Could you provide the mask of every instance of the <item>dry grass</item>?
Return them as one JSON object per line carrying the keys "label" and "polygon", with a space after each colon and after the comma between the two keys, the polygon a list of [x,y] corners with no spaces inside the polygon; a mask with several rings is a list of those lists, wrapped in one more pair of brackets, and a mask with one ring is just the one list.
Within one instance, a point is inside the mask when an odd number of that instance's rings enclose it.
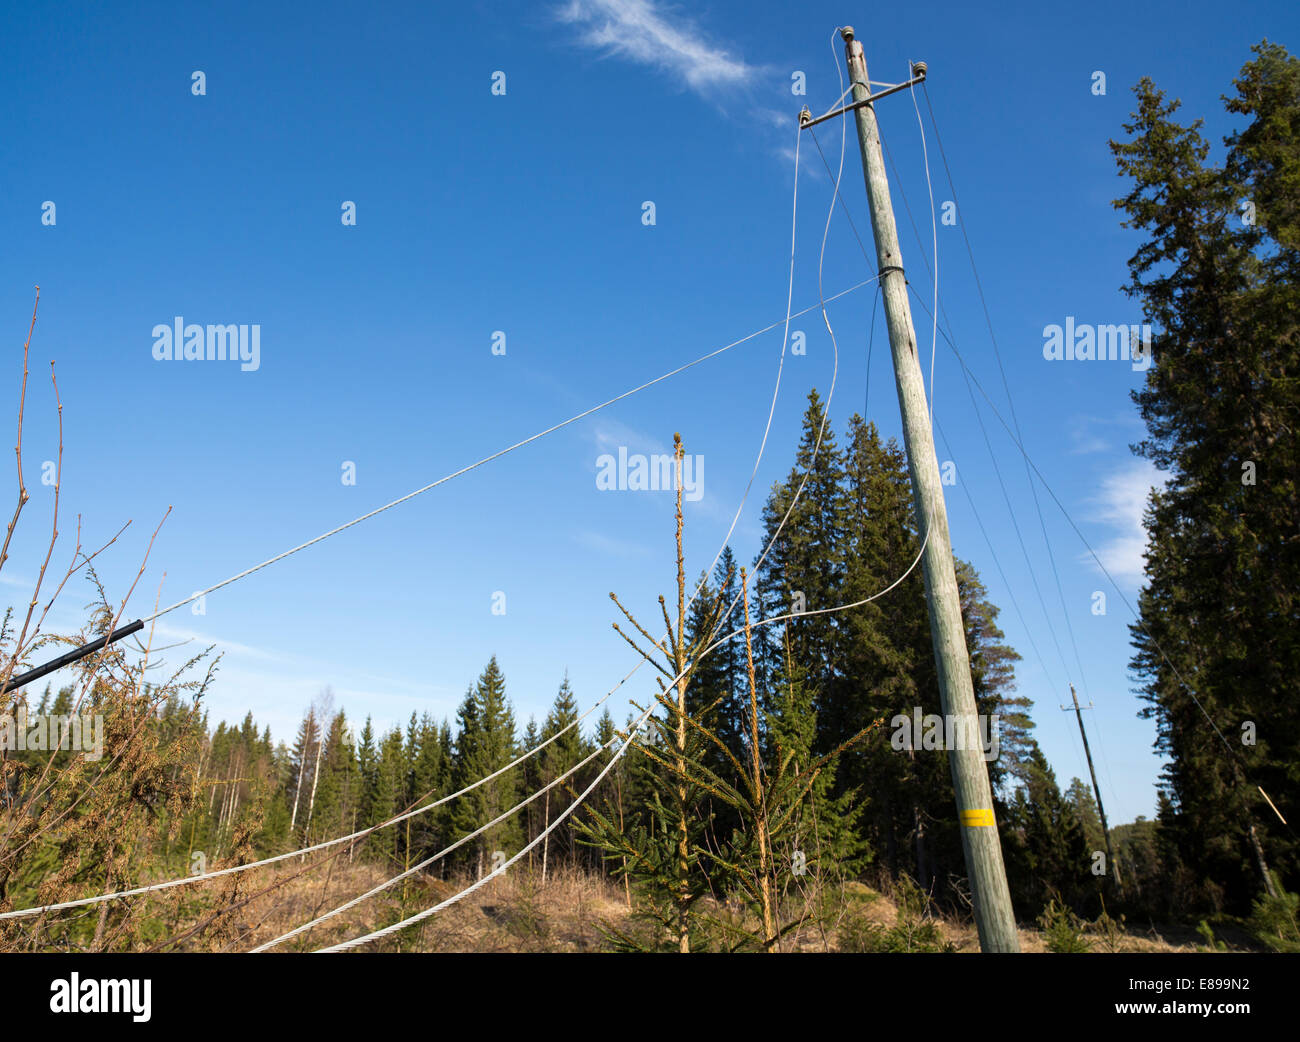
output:
{"label": "dry grass", "polygon": [[[415,927],[367,947],[365,951],[465,953],[476,952],[600,952],[609,948],[601,924],[627,931],[631,923],[621,887],[605,879],[567,868],[551,873],[544,885],[538,873],[526,870],[510,873]],[[187,938],[177,949],[192,951],[244,951],[270,940],[384,881],[391,874],[373,863],[340,861],[332,867],[302,875],[234,910],[224,928]],[[384,892],[275,950],[288,952],[313,950],[380,928],[448,898],[473,881],[467,877],[444,880],[426,876]],[[1176,928],[1161,932],[1153,927],[1143,931],[1128,930],[1109,938],[1092,929],[1086,935],[1094,952],[1193,952],[1199,949],[1194,931]],[[888,895],[855,882],[845,886],[845,906],[856,910],[856,914],[888,930],[898,922],[898,907]],[[836,924],[831,922],[824,931],[809,927],[781,944],[784,951],[821,952],[839,950]],[[943,939],[965,954],[980,951],[974,924],[942,918],[936,920]],[[1022,952],[1047,952],[1042,932],[1035,928],[1020,929]],[[294,862],[281,868],[279,879],[295,874],[302,866]],[[247,891],[268,886],[278,878],[268,874]]]}
{"label": "dry grass", "polygon": [[[1109,935],[1090,924],[1083,931],[1093,953],[1123,952],[1194,952],[1198,950],[1195,931],[1185,928],[1171,928],[1162,933],[1153,926],[1144,931],[1122,929]],[[846,896],[857,904],[863,918],[885,929],[895,926],[898,921],[898,906],[889,895],[857,883],[846,885]],[[958,953],[978,953],[980,949],[977,931],[972,921],[939,916],[936,920],[942,939],[952,945]],[[1045,953],[1049,951],[1043,931],[1022,925],[1018,929],[1021,951],[1025,953]]]}
{"label": "dry grass", "polygon": [[[603,879],[565,868],[549,874],[546,884],[525,869],[496,879],[472,895],[412,928],[363,950],[390,952],[573,952],[602,950],[606,944],[598,926],[604,920],[622,922],[628,914],[621,890]],[[201,951],[224,950],[248,951],[384,882],[392,873],[372,863],[342,861],[331,867],[302,875],[235,910],[225,930],[205,932],[182,943],[179,950]],[[395,886],[273,950],[311,951],[382,927],[443,901],[473,882],[469,877],[444,880],[425,875]],[[258,879],[257,890],[269,886],[278,878],[268,873]],[[292,862],[280,870],[279,878],[293,875],[301,866]]]}

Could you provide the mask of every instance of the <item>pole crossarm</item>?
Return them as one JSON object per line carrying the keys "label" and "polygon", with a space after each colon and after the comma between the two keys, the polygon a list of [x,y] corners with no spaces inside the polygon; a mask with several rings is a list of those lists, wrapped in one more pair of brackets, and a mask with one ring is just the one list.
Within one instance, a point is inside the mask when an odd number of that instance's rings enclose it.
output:
{"label": "pole crossarm", "polygon": [[927,66],[925,62],[917,62],[912,65],[913,77],[903,83],[890,86],[886,89],[827,113],[819,117],[813,118],[810,111],[805,107],[799,114],[800,129],[807,129],[891,95],[902,91],[924,82],[927,74]]}

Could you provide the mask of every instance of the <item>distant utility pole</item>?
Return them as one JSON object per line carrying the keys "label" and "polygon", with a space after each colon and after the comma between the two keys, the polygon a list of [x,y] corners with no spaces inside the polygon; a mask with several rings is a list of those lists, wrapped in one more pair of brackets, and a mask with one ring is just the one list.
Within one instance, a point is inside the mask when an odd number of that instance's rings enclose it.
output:
{"label": "distant utility pole", "polygon": [[[1103,831],[1108,868],[1113,875],[1117,888],[1122,896],[1123,886],[1118,864],[1113,854],[1107,821],[1097,780],[1079,704],[1073,683],[1070,687],[1073,705],[1082,740]],[[1071,707],[1061,706],[1062,710],[1069,711]]]}
{"label": "distant utility pole", "polygon": [[[993,808],[992,791],[980,742],[969,740],[980,732],[946,513],[900,251],[873,103],[924,79],[925,65],[917,63],[908,82],[871,94],[863,50],[850,26],[842,29],[854,102],[822,119],[853,110],[856,121],[916,509],[925,543],[922,563],[943,711],[953,721],[956,740],[949,752],[966,866],[972,889],[974,915],[983,952],[1019,952],[1019,942]],[[802,127],[821,121],[801,116]]]}

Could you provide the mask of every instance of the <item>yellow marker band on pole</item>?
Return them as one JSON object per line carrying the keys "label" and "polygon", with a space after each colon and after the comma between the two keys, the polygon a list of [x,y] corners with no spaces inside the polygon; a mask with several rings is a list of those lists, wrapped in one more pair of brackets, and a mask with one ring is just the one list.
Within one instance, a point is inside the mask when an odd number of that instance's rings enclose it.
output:
{"label": "yellow marker band on pole", "polygon": [[993,809],[970,809],[960,811],[960,819],[962,824],[969,827],[996,827]]}

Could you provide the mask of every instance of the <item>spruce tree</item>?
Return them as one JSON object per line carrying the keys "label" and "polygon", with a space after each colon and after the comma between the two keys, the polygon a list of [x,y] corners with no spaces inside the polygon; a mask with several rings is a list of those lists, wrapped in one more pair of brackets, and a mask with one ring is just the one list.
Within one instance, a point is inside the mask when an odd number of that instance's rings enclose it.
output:
{"label": "spruce tree", "polygon": [[1028,783],[1014,794],[1007,813],[1007,826],[1003,831],[1008,879],[1017,913],[1023,918],[1031,918],[1044,909],[1051,900],[1056,900],[1080,912],[1091,911],[1098,886],[1091,872],[1092,861],[1082,826],[1070,802],[1061,795],[1052,769],[1036,744],[1028,757]]}
{"label": "spruce tree", "polygon": [[1087,848],[1090,852],[1105,851],[1105,839],[1095,798],[1091,787],[1075,776],[1064,794],[1064,799],[1070,806],[1083,830]]}
{"label": "spruce tree", "polygon": [[332,836],[354,831],[355,815],[359,793],[359,774],[355,752],[344,712],[340,711],[331,720],[326,734],[321,764],[321,775],[317,790],[315,806],[312,816],[312,835],[319,837]]}
{"label": "spruce tree", "polygon": [[[458,715],[457,753],[455,787],[459,789],[488,776],[512,761],[516,755],[515,722],[512,708],[506,694],[505,679],[493,655],[473,689],[469,691]],[[456,799],[451,812],[451,828],[453,841],[469,835],[518,803],[521,797],[519,768],[515,767]],[[516,813],[486,830],[472,841],[461,858],[479,876],[493,869],[494,854],[513,855],[522,844],[523,828]]]}
{"label": "spruce tree", "polygon": [[[420,719],[417,755],[414,766],[409,801],[422,807],[436,801],[447,794],[451,768],[449,755],[444,743],[442,730],[426,712]],[[446,845],[446,829],[447,809],[445,804],[412,818],[411,841],[413,858],[423,860]]]}
{"label": "spruce tree", "polygon": [[[717,868],[718,844],[712,833],[707,798],[718,781],[700,761],[708,742],[702,723],[690,713],[690,691],[696,662],[706,648],[688,633],[687,590],[684,549],[681,470],[684,450],[680,435],[674,435],[674,459],[677,469],[675,525],[676,545],[676,601],[673,613],[661,594],[658,605],[666,635],[660,640],[611,593],[611,599],[624,615],[636,638],[615,622],[614,629],[658,671],[657,713],[643,709],[644,725],[634,744],[639,757],[632,765],[646,792],[634,815],[626,815],[620,802],[616,819],[608,806],[590,806],[579,826],[580,841],[601,852],[609,869],[624,879],[628,894],[639,898],[637,921],[650,927],[648,936],[640,937],[609,927],[612,938],[622,947],[688,953],[708,946],[698,905],[712,891],[725,886],[720,874],[711,878],[710,866]],[[695,629],[711,633],[716,621],[711,618]],[[714,599],[714,611],[720,615],[724,607]]]}
{"label": "spruce tree", "polygon": [[[539,791],[544,784],[543,775],[542,752],[529,758],[519,767],[520,787],[522,792],[526,794]],[[520,812],[525,844],[531,842],[545,827],[543,820],[545,808],[535,799]],[[541,734],[534,716],[530,716],[520,741],[520,752],[537,748],[541,741]],[[537,850],[532,850],[529,855],[530,870],[537,859]]]}
{"label": "spruce tree", "polygon": [[[924,590],[919,566],[908,573],[920,550],[920,538],[916,529],[906,455],[894,440],[882,441],[876,426],[854,415],[849,422],[845,470],[845,580],[839,604],[875,598],[842,617],[842,679],[821,714],[821,747],[844,740],[866,721],[883,716],[887,723],[918,708],[923,714],[939,711]],[[897,751],[890,742],[866,742],[845,754],[839,772],[840,794],[855,789],[872,795],[867,819],[871,841],[893,874],[910,866],[923,882],[929,877],[929,846],[926,832],[933,815],[921,776],[935,779],[934,765],[916,761],[924,753]],[[877,596],[897,581],[898,585],[886,595]]]}
{"label": "spruce tree", "polygon": [[[737,634],[705,654],[697,656],[687,694],[687,713],[718,737],[718,743],[707,743],[702,753],[705,765],[717,774],[727,772],[727,752],[736,757],[744,752],[744,719],[746,682],[743,661],[743,637]],[[687,617],[687,639],[693,647],[708,648],[739,628],[745,613],[736,593],[735,558],[727,546],[720,556],[712,583],[708,575],[702,573],[697,583],[697,592]],[[740,822],[725,806],[709,801],[709,813],[717,836],[725,841]]]}
{"label": "spruce tree", "polygon": [[[1154,362],[1134,397],[1148,432],[1134,450],[1164,472],[1165,486],[1152,495],[1146,515],[1148,582],[1139,597],[1132,666],[1142,683],[1143,716],[1156,720],[1158,751],[1169,759],[1160,783],[1166,800],[1158,824],[1180,864],[1207,884],[1187,899],[1208,911],[1221,905],[1244,915],[1258,890],[1273,890],[1270,866],[1293,888],[1300,872],[1300,846],[1262,799],[1261,785],[1288,820],[1295,816],[1300,746],[1300,712],[1292,692],[1300,660],[1300,540],[1295,539],[1300,461],[1296,312],[1300,309],[1300,230],[1296,203],[1300,168],[1300,62],[1276,44],[1261,43],[1243,69],[1225,106],[1247,124],[1226,139],[1226,161],[1215,166],[1199,120],[1186,125],[1175,119],[1179,106],[1145,78],[1135,88],[1137,107],[1125,128],[1129,140],[1111,143],[1120,174],[1132,182],[1127,195],[1115,203],[1143,240],[1129,263],[1128,292],[1154,327]],[[1254,731],[1254,745],[1241,741],[1243,729]]]}
{"label": "spruce tree", "polygon": [[[576,766],[589,752],[577,723],[579,710],[566,672],[540,734],[540,740],[545,741],[554,738],[540,753],[542,784],[547,784],[559,778]],[[557,854],[571,864],[574,856],[573,824],[571,815],[543,844],[543,878]],[[577,778],[575,773],[543,795],[543,829],[562,814],[571,803],[576,789]]]}
{"label": "spruce tree", "polygon": [[[843,497],[843,458],[820,396],[813,389],[803,419],[803,427],[794,467],[785,481],[775,484],[763,511],[764,547],[770,546],[766,558],[756,566],[755,589],[757,607],[763,618],[834,607],[845,570],[843,536],[846,512]],[[819,699],[829,699],[836,670],[836,619],[832,613],[793,619],[779,628],[763,626],[754,632],[757,664],[761,673],[778,667],[780,633],[788,629],[795,658],[807,671],[808,680]]]}
{"label": "spruce tree", "polygon": [[[405,779],[405,764],[403,732],[395,726],[383,737],[379,747],[370,806],[370,817],[367,825],[374,826],[386,821],[404,809]],[[373,833],[368,839],[368,848],[377,856],[396,862],[400,860],[403,847],[403,833],[394,825]]]}
{"label": "spruce tree", "polygon": [[358,771],[360,788],[360,795],[358,811],[360,821],[368,826],[373,819],[372,810],[374,803],[377,775],[378,755],[371,718],[367,716],[357,746]]}

